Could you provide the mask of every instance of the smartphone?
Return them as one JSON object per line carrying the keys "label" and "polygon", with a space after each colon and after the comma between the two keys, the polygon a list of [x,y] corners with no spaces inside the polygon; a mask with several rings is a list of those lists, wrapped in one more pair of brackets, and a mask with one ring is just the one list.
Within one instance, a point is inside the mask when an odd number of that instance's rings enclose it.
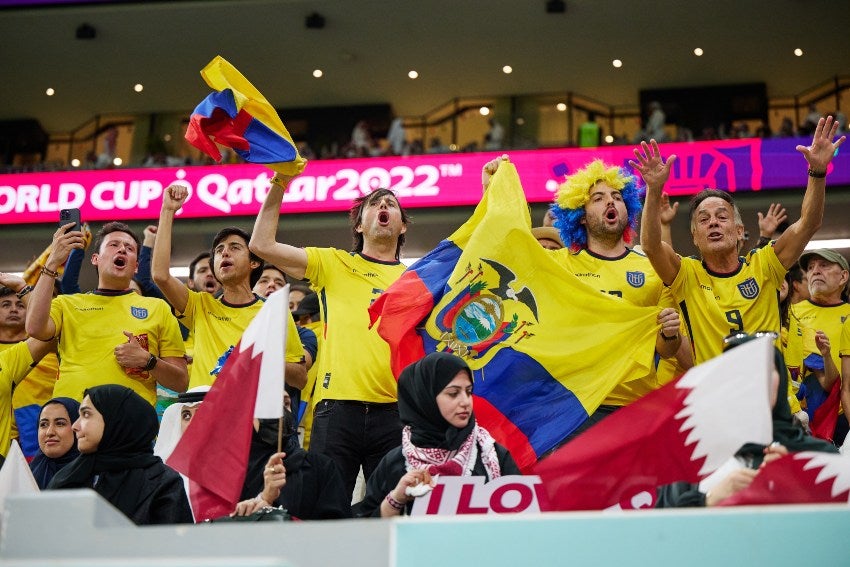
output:
{"label": "smartphone", "polygon": [[71,209],[62,209],[60,212],[59,223],[60,227],[71,222],[76,224],[70,228],[65,232],[74,231],[81,231],[81,224],[80,209],[76,208]]}

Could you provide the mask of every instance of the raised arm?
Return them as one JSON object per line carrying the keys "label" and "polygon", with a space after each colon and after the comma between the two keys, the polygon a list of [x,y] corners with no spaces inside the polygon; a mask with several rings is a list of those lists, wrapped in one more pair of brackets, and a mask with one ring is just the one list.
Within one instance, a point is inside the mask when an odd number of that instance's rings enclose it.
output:
{"label": "raised arm", "polygon": [[292,277],[298,279],[304,279],[307,266],[307,255],[305,249],[277,242],[276,235],[280,210],[285,189],[291,181],[293,177],[277,175],[272,179],[270,189],[256,220],[249,245],[250,251],[283,270]]}
{"label": "raised arm", "polygon": [[144,237],[142,245],[138,255],[138,269],[135,278],[144,296],[166,299],[153,281],[151,267],[153,248],[155,244],[157,227],[154,225],[149,225],[143,230]]}
{"label": "raised arm", "polygon": [[774,244],[775,253],[784,267],[789,268],[796,262],[810,240],[821,226],[823,218],[825,195],[825,181],[827,169],[836,151],[844,142],[845,136],[841,137],[833,143],[839,125],[831,116],[819,119],[813,138],[811,147],[797,146],[796,149],[803,154],[808,163],[808,181],[801,208],[801,218],[787,228]]}
{"label": "raised arm", "polygon": [[640,173],[646,185],[646,197],[641,220],[641,246],[656,272],[665,284],[670,285],[676,277],[682,262],[671,246],[662,240],[662,196],[664,185],[669,177],[671,167],[677,158],[673,154],[665,161],[655,140],[651,140],[651,146],[645,142],[641,142],[641,149],[635,148],[634,153],[638,162],[630,160],[629,164],[635,170]]}
{"label": "raised arm", "polygon": [[182,185],[171,185],[164,190],[163,200],[153,253],[151,265],[152,276],[155,283],[166,299],[178,313],[183,313],[188,303],[189,292],[187,287],[177,278],[171,275],[170,271],[173,224],[175,214],[182,206],[188,196],[188,190]]}
{"label": "raised arm", "polygon": [[662,233],[661,237],[662,241],[668,244],[673,249],[672,232],[671,225],[677,214],[679,206],[678,201],[671,204],[668,193],[662,191],[661,196],[660,213],[659,217],[661,222],[661,227]]}
{"label": "raised arm", "polygon": [[815,334],[815,343],[824,361],[824,370],[823,375],[818,377],[819,382],[824,391],[829,392],[837,380],[840,378],[839,371],[832,358],[831,353],[831,346],[829,338],[823,331],[818,330]]}
{"label": "raised arm", "polygon": [[65,263],[72,249],[84,250],[85,246],[83,233],[80,231],[64,232],[74,226],[73,222],[60,227],[54,234],[50,253],[45,261],[39,278],[31,294],[31,298],[28,304],[25,328],[28,335],[37,339],[44,341],[52,340],[56,334],[56,327],[54,322],[50,317],[50,311],[53,295],[54,281],[58,274],[59,267]]}

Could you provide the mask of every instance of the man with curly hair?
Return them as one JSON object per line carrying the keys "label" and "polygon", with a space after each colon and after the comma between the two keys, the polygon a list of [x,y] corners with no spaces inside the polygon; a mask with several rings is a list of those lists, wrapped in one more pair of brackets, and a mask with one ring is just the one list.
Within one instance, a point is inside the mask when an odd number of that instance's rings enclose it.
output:
{"label": "man with curly hair", "polygon": [[[657,358],[674,360],[684,340],[679,332],[680,318],[671,294],[665,288],[646,257],[628,246],[634,237],[641,211],[640,195],[635,178],[619,168],[595,160],[566,178],[557,193],[551,211],[565,248],[551,252],[580,279],[595,289],[639,306],[658,306],[658,330],[655,347]],[[577,434],[619,408],[629,404],[658,387],[674,375],[652,371],[649,375],[636,377],[617,386],[582,427],[572,435]],[[600,302],[600,316],[604,317],[608,302]],[[686,369],[690,364],[686,355],[680,364]]]}

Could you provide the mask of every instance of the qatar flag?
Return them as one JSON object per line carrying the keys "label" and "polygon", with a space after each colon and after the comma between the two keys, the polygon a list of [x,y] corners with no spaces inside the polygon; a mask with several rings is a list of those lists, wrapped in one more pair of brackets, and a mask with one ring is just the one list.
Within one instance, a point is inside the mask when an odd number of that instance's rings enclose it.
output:
{"label": "qatar flag", "polygon": [[762,466],[758,474],[749,486],[718,504],[722,506],[767,504],[830,503],[850,504],[850,456],[837,454],[816,452],[800,452],[787,455]]}
{"label": "qatar flag", "polygon": [[654,506],[658,486],[680,481],[698,482],[721,466],[746,442],[769,444],[772,438],[770,390],[777,388],[772,378],[774,345],[767,336],[746,343],[691,369],[681,377],[616,412],[537,464],[533,472],[541,477],[546,497],[540,507],[545,510],[596,510],[612,508],[644,508]]}
{"label": "qatar flag", "polygon": [[167,464],[190,479],[190,498],[196,522],[227,515],[232,512],[240,497],[246,472],[254,418],[280,418],[283,414],[286,330],[289,314],[289,284],[271,295],[246,329],[171,455],[167,460]]}

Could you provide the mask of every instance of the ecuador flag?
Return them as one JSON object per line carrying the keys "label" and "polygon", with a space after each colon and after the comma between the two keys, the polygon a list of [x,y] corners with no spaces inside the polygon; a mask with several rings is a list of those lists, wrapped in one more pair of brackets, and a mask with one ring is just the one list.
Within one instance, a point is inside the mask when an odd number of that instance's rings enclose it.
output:
{"label": "ecuador flag", "polygon": [[586,420],[617,383],[647,375],[653,362],[657,308],[638,307],[589,287],[556,261],[532,236],[529,211],[515,166],[503,160],[472,217],[450,237],[406,271],[369,309],[373,323],[379,319],[378,332],[390,344],[394,375],[429,352],[444,351],[463,357],[474,371],[475,416],[512,454],[519,466],[526,469]]}
{"label": "ecuador flag", "polygon": [[302,172],[307,162],[299,155],[290,135],[274,108],[268,101],[236,68],[219,55],[201,71],[201,75],[209,86],[217,91],[206,97],[193,111],[185,137],[194,146],[217,161],[222,157],[214,141],[234,150],[247,162],[266,165],[275,172],[292,176]]}

